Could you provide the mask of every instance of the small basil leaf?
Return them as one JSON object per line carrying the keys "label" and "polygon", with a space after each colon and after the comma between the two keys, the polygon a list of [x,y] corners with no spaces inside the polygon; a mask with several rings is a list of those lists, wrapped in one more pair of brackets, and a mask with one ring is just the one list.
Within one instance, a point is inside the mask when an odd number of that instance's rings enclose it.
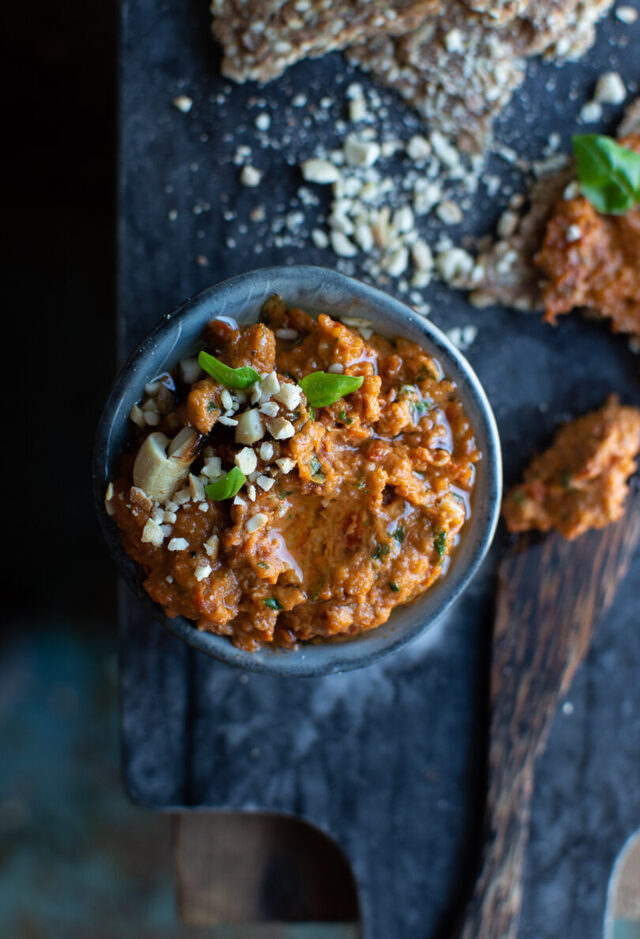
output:
{"label": "small basil leaf", "polygon": [[363,377],[329,373],[318,371],[305,376],[299,383],[307,399],[308,404],[315,408],[328,406],[334,403],[344,396],[353,392],[360,388],[363,382]]}
{"label": "small basil leaf", "polygon": [[581,192],[594,206],[600,212],[607,214],[624,214],[636,204],[640,202],[640,155],[603,135],[574,135],[572,140]]}
{"label": "small basil leaf", "polygon": [[220,501],[231,498],[237,494],[240,489],[246,482],[246,477],[237,467],[233,467],[226,475],[205,487],[205,492],[208,498],[214,501]]}
{"label": "small basil leaf", "polygon": [[244,389],[249,387],[260,380],[260,375],[253,369],[247,366],[234,369],[226,365],[213,356],[201,350],[198,357],[198,361],[201,368],[217,380],[228,388],[239,389]]}

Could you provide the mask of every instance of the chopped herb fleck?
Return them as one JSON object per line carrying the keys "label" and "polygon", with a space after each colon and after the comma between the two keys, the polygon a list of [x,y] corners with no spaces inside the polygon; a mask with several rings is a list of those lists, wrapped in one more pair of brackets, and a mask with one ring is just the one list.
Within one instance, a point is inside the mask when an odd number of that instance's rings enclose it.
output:
{"label": "chopped herb fleck", "polygon": [[430,377],[433,380],[438,380],[438,376],[433,373],[427,366],[423,364],[417,377],[417,381],[422,381]]}
{"label": "chopped herb fleck", "polygon": [[415,413],[417,421],[419,421],[421,417],[429,411],[433,404],[433,402],[428,398],[424,399],[416,402],[414,406]]}
{"label": "chopped herb fleck", "polygon": [[264,562],[261,561],[257,562],[257,566],[263,569],[269,569],[269,564],[268,564]]}
{"label": "chopped herb fleck", "polygon": [[219,409],[214,401],[210,401],[207,405],[207,410],[210,412]]}
{"label": "chopped herb fleck", "polygon": [[315,409],[313,406],[309,406],[308,409],[309,416],[311,420],[315,420]]}
{"label": "chopped herb fleck", "polygon": [[365,490],[366,488],[366,482],[364,479],[360,479],[355,483],[355,487],[360,490]]}
{"label": "chopped herb fleck", "polygon": [[396,541],[400,544],[402,544],[404,540],[405,536],[405,531],[403,526],[399,524],[393,532],[393,536]]}
{"label": "chopped herb fleck", "polygon": [[311,475],[313,479],[319,482],[324,482],[325,476],[322,470],[321,464],[316,455],[314,455],[310,461],[309,464],[311,471]]}
{"label": "chopped herb fleck", "polygon": [[384,543],[378,545],[372,555],[372,559],[379,560],[385,557],[389,554],[390,549],[388,544]]}
{"label": "chopped herb fleck", "polygon": [[524,494],[520,491],[515,491],[512,495],[512,500],[518,504],[522,504],[525,500]]}
{"label": "chopped herb fleck", "polygon": [[561,484],[563,488],[567,490],[571,488],[572,484],[571,483],[571,475],[568,470],[564,469],[561,474]]}
{"label": "chopped herb fleck", "polygon": [[434,546],[439,560],[443,560],[442,559],[446,553],[446,530],[441,530],[435,534],[434,541]]}
{"label": "chopped herb fleck", "polygon": [[339,413],[339,419],[342,421],[346,421],[347,416],[346,414],[346,410],[342,409]]}
{"label": "chopped herb fleck", "polygon": [[394,582],[389,582],[388,586],[392,592],[399,592],[400,589],[398,585]]}
{"label": "chopped herb fleck", "polygon": [[271,609],[276,610],[281,610],[282,606],[275,597],[269,597],[264,599],[265,605]]}

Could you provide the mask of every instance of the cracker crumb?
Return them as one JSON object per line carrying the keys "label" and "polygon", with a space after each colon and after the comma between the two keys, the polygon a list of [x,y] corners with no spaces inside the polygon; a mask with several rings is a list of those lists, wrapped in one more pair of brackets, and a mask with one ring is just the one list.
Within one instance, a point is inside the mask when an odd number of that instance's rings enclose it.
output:
{"label": "cracker crumb", "polygon": [[245,186],[251,188],[255,188],[259,186],[261,182],[263,174],[261,171],[251,165],[244,165],[240,174],[240,182]]}
{"label": "cracker crumb", "polygon": [[185,95],[179,95],[173,99],[172,103],[174,107],[183,113],[188,113],[192,109],[193,103],[193,99]]}
{"label": "cracker crumb", "polygon": [[614,14],[618,20],[628,25],[635,23],[638,17],[638,11],[633,7],[626,5],[617,7]]}
{"label": "cracker crumb", "polygon": [[584,123],[595,123],[602,119],[602,106],[599,102],[594,100],[584,104],[580,111],[580,120]]}
{"label": "cracker crumb", "polygon": [[627,91],[624,83],[619,73],[614,71],[610,71],[601,75],[597,82],[594,94],[594,101],[603,104],[608,104],[617,105],[623,103],[627,95]]}
{"label": "cracker crumb", "polygon": [[255,121],[255,125],[258,130],[265,131],[269,130],[271,123],[271,118],[269,114],[265,112],[263,112],[256,117]]}

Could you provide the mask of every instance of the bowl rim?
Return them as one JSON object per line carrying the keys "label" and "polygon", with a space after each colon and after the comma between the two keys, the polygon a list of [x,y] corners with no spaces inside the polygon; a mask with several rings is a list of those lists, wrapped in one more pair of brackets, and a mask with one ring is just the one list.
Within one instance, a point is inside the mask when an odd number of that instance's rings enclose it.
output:
{"label": "bowl rim", "polygon": [[[100,417],[93,450],[92,475],[94,499],[101,529],[120,574],[143,603],[147,613],[193,647],[227,664],[248,671],[291,677],[319,676],[364,667],[402,647],[432,627],[468,586],[485,556],[494,536],[500,512],[502,489],[502,462],[499,435],[493,411],[478,377],[467,360],[438,327],[405,304],[376,287],[339,272],[313,265],[290,265],[256,269],[227,279],[192,295],[165,314],[123,362],[117,372]],[[108,480],[110,440],[121,420],[129,420],[122,405],[126,390],[136,375],[148,376],[154,370],[148,367],[159,338],[172,331],[176,362],[185,324],[192,321],[203,329],[207,321],[225,313],[212,307],[249,288],[251,303],[263,302],[272,293],[300,292],[301,284],[327,285],[377,309],[386,309],[418,330],[441,361],[445,374],[449,374],[451,363],[465,386],[460,397],[472,396],[482,427],[474,426],[475,437],[481,437],[482,469],[487,475],[488,502],[481,508],[484,522],[463,570],[453,564],[440,584],[443,596],[430,615],[385,640],[386,623],[349,639],[300,644],[295,650],[273,650],[266,648],[253,652],[237,649],[228,638],[201,630],[184,617],[169,618],[142,588],[140,567],[124,552],[118,529],[104,509],[104,494]],[[410,604],[399,608],[418,605],[430,596],[435,584]],[[270,280],[279,282],[266,288],[262,285]]]}

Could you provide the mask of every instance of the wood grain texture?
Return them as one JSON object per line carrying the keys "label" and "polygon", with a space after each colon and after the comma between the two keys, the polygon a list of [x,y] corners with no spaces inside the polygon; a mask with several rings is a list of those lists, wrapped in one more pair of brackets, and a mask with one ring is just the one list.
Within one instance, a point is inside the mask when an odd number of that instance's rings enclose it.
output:
{"label": "wood grain texture", "polygon": [[461,932],[461,939],[516,939],[521,906],[523,864],[529,829],[535,760],[545,746],[558,705],[588,651],[595,622],[609,609],[617,587],[626,574],[640,537],[640,496],[637,486],[629,497],[626,516],[618,523],[570,542],[555,534],[544,537],[528,534],[519,537],[500,565],[492,654],[489,777],[484,846],[481,868]]}

